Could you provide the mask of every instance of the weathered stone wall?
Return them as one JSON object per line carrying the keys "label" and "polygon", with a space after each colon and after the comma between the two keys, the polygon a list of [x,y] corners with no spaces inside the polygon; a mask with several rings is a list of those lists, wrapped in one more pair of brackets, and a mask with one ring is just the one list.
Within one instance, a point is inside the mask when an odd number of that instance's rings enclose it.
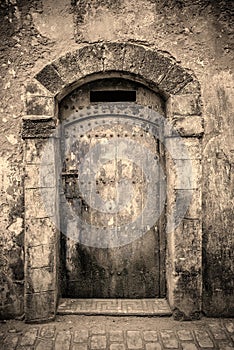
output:
{"label": "weathered stone wall", "polygon": [[134,0],[128,1],[76,0],[2,0],[0,4],[1,18],[0,24],[1,38],[0,65],[1,69],[0,168],[1,207],[0,236],[1,247],[0,256],[0,295],[1,299],[0,310],[2,317],[16,316],[23,314],[24,248],[23,228],[24,224],[23,184],[24,179],[23,144],[21,137],[22,119],[26,105],[27,110],[32,110],[32,114],[41,114],[33,109],[33,105],[25,99],[24,87],[37,72],[50,62],[70,51],[77,49],[88,43],[109,41],[138,43],[170,54],[184,67],[192,70],[196,75],[201,85],[205,133],[203,139],[203,256],[204,263],[203,298],[203,309],[207,314],[230,315],[233,292],[232,278],[233,274],[233,249],[232,245],[233,227],[233,153],[233,81],[231,73],[233,69],[231,46],[233,35],[231,31],[231,1],[191,0],[180,1],[172,0]]}

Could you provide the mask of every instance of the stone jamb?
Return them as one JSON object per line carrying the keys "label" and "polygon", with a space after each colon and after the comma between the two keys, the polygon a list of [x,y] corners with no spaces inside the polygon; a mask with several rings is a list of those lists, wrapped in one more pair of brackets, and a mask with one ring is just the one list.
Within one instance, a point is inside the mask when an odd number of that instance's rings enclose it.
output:
{"label": "stone jamb", "polygon": [[[25,208],[25,291],[24,299],[25,305],[25,322],[36,322],[54,319],[57,305],[58,281],[57,261],[59,252],[58,232],[57,228],[59,224],[57,215],[58,189],[55,159],[56,138],[50,136],[55,127],[55,125],[51,117],[43,116],[26,116],[23,120],[23,127],[22,136],[25,141],[24,154],[25,177],[24,186]],[[43,185],[40,183],[39,176],[44,146],[46,142],[50,142],[51,151],[50,158],[43,162],[43,166],[45,170],[46,177],[53,181],[43,181]],[[46,210],[41,199],[41,193],[42,185],[54,198],[54,206]],[[57,226],[52,223],[57,221]]]}
{"label": "stone jamb", "polygon": [[[167,279],[168,299],[176,319],[183,319],[199,318],[201,310],[202,286],[202,273],[201,190],[201,154],[200,139],[203,133],[203,122],[201,113],[199,84],[192,74],[180,66],[170,55],[132,44],[107,43],[87,45],[74,52],[70,52],[44,67],[26,87],[25,117],[23,121],[22,137],[25,141],[25,174],[29,176],[32,166],[40,165],[42,154],[43,144],[49,140],[52,144],[52,165],[56,180],[59,178],[55,162],[55,155],[58,139],[52,138],[51,134],[59,122],[57,110],[58,102],[67,94],[75,88],[98,77],[107,78],[114,75],[142,82],[147,86],[160,93],[166,101],[166,113],[168,119],[176,128],[187,145],[196,169],[196,178],[194,182],[178,188],[170,159],[167,159],[168,203],[168,211],[172,211],[175,195],[179,192],[182,197],[185,190],[195,191],[189,210],[179,226],[167,236]],[[59,292],[58,280],[59,238],[58,229],[51,223],[47,213],[43,215],[43,210],[38,212],[31,207],[40,207],[40,200],[38,196],[39,186],[32,181],[32,188],[30,188],[30,180],[25,180],[25,313],[27,322],[36,322],[55,318]],[[54,183],[52,190],[56,199],[51,215],[57,215],[57,223],[59,222],[58,211],[58,184]],[[44,254],[42,265],[36,258],[38,254]],[[177,161],[182,164],[185,160],[178,155]],[[169,135],[169,142],[175,140],[175,135]],[[41,234],[41,243],[36,235]],[[40,282],[39,278],[43,281],[43,275],[47,282]]]}

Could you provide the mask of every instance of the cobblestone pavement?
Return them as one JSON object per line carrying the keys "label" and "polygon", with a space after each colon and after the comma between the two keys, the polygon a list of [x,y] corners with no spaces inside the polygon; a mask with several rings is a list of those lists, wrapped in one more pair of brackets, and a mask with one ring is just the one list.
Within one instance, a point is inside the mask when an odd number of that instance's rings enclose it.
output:
{"label": "cobblestone pavement", "polygon": [[204,318],[200,321],[188,322],[180,322],[172,320],[170,317],[157,318],[153,317],[128,317],[80,316],[58,316],[55,322],[45,324],[33,325],[28,325],[21,321],[10,321],[0,324],[1,328],[0,333],[0,349],[3,350],[70,350],[84,350],[89,349],[98,350],[105,349],[118,350],[127,349],[132,350],[136,349],[153,350],[175,349],[188,350],[214,349],[227,350],[234,349],[234,319],[210,319]]}

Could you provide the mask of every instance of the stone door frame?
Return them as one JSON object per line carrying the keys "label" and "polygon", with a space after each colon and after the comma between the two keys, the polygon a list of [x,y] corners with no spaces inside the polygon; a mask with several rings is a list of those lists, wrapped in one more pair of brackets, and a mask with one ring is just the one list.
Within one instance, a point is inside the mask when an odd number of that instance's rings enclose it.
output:
{"label": "stone door frame", "polygon": [[[167,213],[174,211],[175,197],[182,198],[190,192],[193,196],[186,214],[178,227],[172,232],[168,233],[167,246],[166,274],[167,278],[167,298],[176,318],[181,319],[194,319],[200,317],[202,302],[202,229],[201,206],[201,140],[203,133],[203,121],[201,112],[199,83],[192,73],[180,66],[170,55],[138,45],[121,43],[91,44],[70,52],[45,66],[26,86],[25,116],[23,118],[22,135],[25,145],[24,155],[25,175],[24,189],[25,199],[25,322],[37,322],[55,319],[59,296],[59,239],[59,212],[58,207],[59,199],[58,168],[56,162],[56,152],[59,146],[59,139],[54,132],[59,123],[58,106],[59,101],[74,89],[88,82],[103,78],[120,77],[139,82],[150,88],[161,95],[165,99],[166,107],[166,118],[178,132],[187,148],[188,154],[193,166],[193,181],[184,185],[184,188],[178,187],[175,174],[169,161],[167,162],[168,194]],[[51,150],[50,155],[44,164],[45,173],[49,180],[44,186],[48,186],[48,191],[54,199],[53,204],[49,211],[44,209],[40,193],[40,182],[38,176],[45,143],[49,143]],[[168,138],[168,142],[172,143],[176,141],[175,135],[171,134]],[[187,159],[181,159],[179,154],[175,161],[182,164]]]}

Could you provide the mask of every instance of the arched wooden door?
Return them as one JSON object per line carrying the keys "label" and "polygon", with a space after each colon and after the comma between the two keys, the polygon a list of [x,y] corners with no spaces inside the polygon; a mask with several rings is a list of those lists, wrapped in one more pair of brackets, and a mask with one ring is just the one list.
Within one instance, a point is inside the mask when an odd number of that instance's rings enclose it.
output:
{"label": "arched wooden door", "polygon": [[[151,215],[150,211],[141,216],[148,195],[153,206],[161,205],[161,183],[165,176],[163,171],[158,171],[155,177],[155,187],[151,194],[147,193],[147,179],[137,159],[144,158],[144,166],[151,168],[152,156],[160,162],[162,170],[164,166],[164,160],[162,147],[158,139],[135,123],[108,115],[103,119],[98,112],[95,118],[86,107],[91,106],[93,111],[103,105],[125,102],[149,107],[164,115],[163,101],[152,91],[140,85],[129,81],[118,79],[109,79],[93,82],[75,90],[60,103],[60,120],[65,123],[62,132],[61,148],[63,168],[62,177],[63,189],[65,196],[61,204],[61,223],[62,233],[61,248],[62,266],[61,270],[62,292],[64,297],[83,298],[148,298],[165,296],[165,250],[164,209],[160,208],[161,216],[151,221],[152,225],[147,225],[146,217]],[[139,228],[137,221],[141,217],[141,225],[145,228],[145,232],[133,241],[126,239],[127,244],[111,247],[101,246],[95,239],[103,240],[101,235],[120,235],[127,238]],[[98,228],[101,232],[99,238],[95,237],[93,243],[87,245],[83,244],[88,236],[92,227]],[[95,183],[89,180],[91,175],[87,173],[87,177],[81,174],[81,168],[82,164],[95,169]],[[68,211],[68,205],[81,220],[75,220],[70,217]],[[70,118],[75,112],[79,112],[80,118]],[[130,159],[126,154],[131,154],[135,162]],[[94,194],[97,202],[93,201]],[[65,120],[71,120],[68,124]]]}

